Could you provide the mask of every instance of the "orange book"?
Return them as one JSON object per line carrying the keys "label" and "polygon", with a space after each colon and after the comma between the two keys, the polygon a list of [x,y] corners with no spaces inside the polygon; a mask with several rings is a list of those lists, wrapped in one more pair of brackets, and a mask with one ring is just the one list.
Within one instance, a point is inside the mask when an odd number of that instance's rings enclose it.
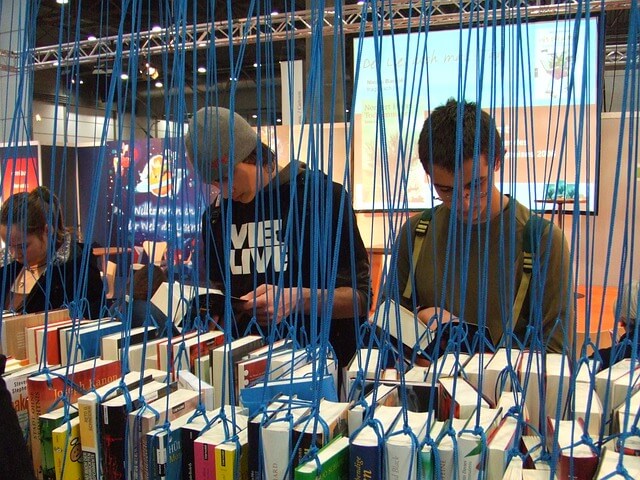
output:
{"label": "orange book", "polygon": [[119,361],[110,361],[96,359],[52,370],[48,373],[44,373],[28,378],[27,383],[27,388],[29,411],[29,428],[34,468],[38,477],[42,479],[41,462],[41,438],[39,416],[54,408],[57,401],[62,395],[66,394],[70,403],[74,402],[87,391],[94,387],[98,387],[119,379],[121,374],[121,366]]}

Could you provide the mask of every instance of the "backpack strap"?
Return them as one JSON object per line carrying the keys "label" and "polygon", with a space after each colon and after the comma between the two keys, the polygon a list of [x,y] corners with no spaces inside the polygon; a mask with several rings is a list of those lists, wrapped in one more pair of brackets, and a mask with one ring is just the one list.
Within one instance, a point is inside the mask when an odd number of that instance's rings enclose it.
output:
{"label": "backpack strap", "polygon": [[413,249],[413,254],[411,266],[411,277],[408,278],[403,292],[403,297],[408,300],[411,298],[414,273],[422,247],[433,213],[434,208],[424,210],[419,220],[415,230],[415,233]]}
{"label": "backpack strap", "polygon": [[523,273],[515,300],[513,306],[513,322],[517,322],[522,309],[523,304],[528,292],[532,271],[534,257],[537,253],[537,248],[541,233],[545,231],[550,224],[549,221],[537,215],[531,215],[526,224],[523,233]]}

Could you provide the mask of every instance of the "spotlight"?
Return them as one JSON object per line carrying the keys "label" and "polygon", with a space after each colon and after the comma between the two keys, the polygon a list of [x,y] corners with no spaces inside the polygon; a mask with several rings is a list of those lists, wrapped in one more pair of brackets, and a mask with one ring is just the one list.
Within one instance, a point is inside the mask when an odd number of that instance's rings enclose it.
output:
{"label": "spotlight", "polygon": [[61,5],[68,4],[69,2],[69,0],[56,0],[56,3]]}
{"label": "spotlight", "polygon": [[124,73],[123,72],[120,76],[121,79],[124,80],[128,80],[129,78],[128,74]]}
{"label": "spotlight", "polygon": [[86,38],[88,39],[86,40],[93,41],[97,40],[97,37],[94,35],[90,35]]}
{"label": "spotlight", "polygon": [[198,66],[197,72],[203,74],[201,73],[206,73],[207,69],[205,68],[207,67],[201,66],[199,68]]}
{"label": "spotlight", "polygon": [[163,86],[163,83],[161,81],[157,81],[155,84],[155,87],[160,88],[164,87]]}

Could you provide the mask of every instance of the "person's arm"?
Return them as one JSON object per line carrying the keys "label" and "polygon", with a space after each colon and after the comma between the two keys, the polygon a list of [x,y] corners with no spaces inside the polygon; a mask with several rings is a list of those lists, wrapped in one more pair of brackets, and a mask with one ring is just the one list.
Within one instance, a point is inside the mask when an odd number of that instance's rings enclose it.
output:
{"label": "person's arm", "polygon": [[[563,232],[551,223],[550,232],[542,236],[540,259],[542,268],[546,259],[545,251],[548,244],[550,246],[549,261],[546,267],[546,277],[544,285],[542,308],[542,321],[543,335],[547,352],[568,353],[573,342],[575,325],[574,310],[574,289],[569,285],[573,280],[571,273],[570,250]],[[548,240],[548,234],[552,235],[550,245]]]}

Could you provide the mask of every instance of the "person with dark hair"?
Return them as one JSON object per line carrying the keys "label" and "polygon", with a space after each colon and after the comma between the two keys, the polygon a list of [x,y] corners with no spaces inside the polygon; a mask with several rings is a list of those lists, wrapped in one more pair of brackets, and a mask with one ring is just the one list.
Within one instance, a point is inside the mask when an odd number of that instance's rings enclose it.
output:
{"label": "person with dark hair", "polygon": [[36,479],[30,454],[16,413],[14,409],[13,402],[11,395],[2,376],[5,370],[6,357],[0,354],[0,425],[2,432],[0,435],[0,479],[21,480],[34,480]]}
{"label": "person with dark hair", "polygon": [[[504,153],[502,141],[493,118],[474,103],[451,99],[437,108],[425,120],[418,142],[419,158],[432,185],[434,198],[442,203],[426,212],[413,216],[402,229],[398,239],[397,284],[402,305],[410,309],[417,309],[419,319],[433,327],[442,329],[444,323],[453,318],[466,322],[466,327],[486,325],[489,344],[496,346],[502,342],[504,336],[512,336],[530,345],[532,338],[538,338],[536,344],[550,352],[568,351],[573,334],[573,294],[571,290],[569,250],[562,231],[551,223],[531,213],[528,208],[503,193],[496,184]],[[532,242],[538,246],[535,255],[525,246]],[[534,256],[525,269],[525,253]],[[539,323],[542,331],[538,330],[529,328]]]}
{"label": "person with dark hair", "polygon": [[74,241],[64,222],[58,198],[45,187],[39,187],[28,193],[24,192],[14,194],[5,201],[0,209],[0,236],[6,247],[0,254],[0,298],[3,308],[21,313],[32,313],[61,308],[76,301],[81,316],[93,318],[99,317],[104,294],[104,286],[96,258],[90,251],[86,252],[83,244]]}
{"label": "person with dark hair", "polygon": [[[240,312],[264,325],[273,325],[285,318],[291,319],[291,325],[304,314],[307,340],[319,332],[310,332],[310,315],[333,318],[332,325],[324,325],[341,367],[346,366],[356,349],[355,319],[366,316],[370,287],[368,255],[357,227],[349,196],[341,185],[330,181],[324,173],[310,169],[302,162],[292,162],[279,170],[274,152],[260,140],[255,130],[239,115],[223,108],[210,107],[199,110],[191,120],[186,140],[187,152],[202,180],[219,188],[220,192],[204,215],[202,225],[210,280],[223,290],[248,300]],[[241,324],[237,334],[245,333]],[[230,221],[230,232],[225,226]]]}

